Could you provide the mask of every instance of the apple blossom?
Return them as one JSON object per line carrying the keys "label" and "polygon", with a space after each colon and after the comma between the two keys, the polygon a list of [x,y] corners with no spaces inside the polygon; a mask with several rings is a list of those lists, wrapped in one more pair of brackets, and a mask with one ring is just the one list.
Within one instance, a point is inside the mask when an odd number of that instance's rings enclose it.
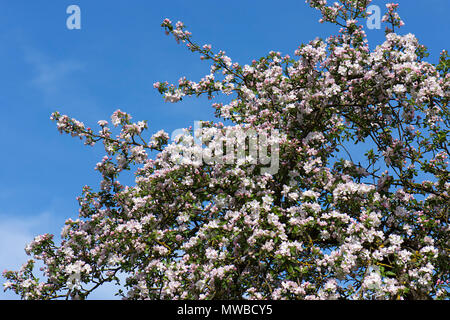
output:
{"label": "apple blossom", "polygon": [[[130,299],[449,299],[449,233],[450,175],[448,169],[449,96],[448,53],[443,51],[437,64],[425,62],[426,50],[412,34],[402,35],[393,32],[404,23],[397,13],[398,5],[389,3],[383,20],[389,24],[384,42],[371,51],[360,20],[366,17],[369,0],[342,0],[328,7],[326,0],[307,0],[310,6],[322,12],[321,22],[332,22],[341,28],[338,34],[301,45],[295,51],[295,58],[273,51],[264,57],[242,66],[220,51],[215,53],[210,45],[197,45],[183,23],[165,19],[162,24],[165,31],[211,64],[210,73],[196,82],[182,78],[176,85],[157,81],[154,86],[167,102],[179,102],[187,97],[205,95],[211,99],[225,99],[212,104],[218,118],[230,120],[234,125],[206,123],[199,132],[204,139],[197,145],[195,130],[187,129],[169,144],[169,135],[162,130],[147,138],[147,122],[132,123],[130,115],[118,109],[111,117],[112,129],[106,121],[99,121],[100,130],[96,133],[77,120],[55,112],[51,116],[60,132],[79,137],[89,146],[102,142],[107,155],[95,166],[102,177],[99,191],[85,186],[79,199],[79,220],[68,219],[61,233],[61,243],[56,245],[51,235],[37,236],[25,249],[32,258],[17,271],[5,271],[5,290],[11,290],[25,299],[85,298],[104,282],[119,283],[118,272],[128,275],[120,296]],[[131,168],[137,164],[135,186],[122,186],[118,180],[120,173]],[[34,260],[42,260],[44,278],[38,278],[33,272]],[[258,141],[257,156],[245,144],[254,137]],[[154,160],[149,157],[150,151],[159,151]]]}

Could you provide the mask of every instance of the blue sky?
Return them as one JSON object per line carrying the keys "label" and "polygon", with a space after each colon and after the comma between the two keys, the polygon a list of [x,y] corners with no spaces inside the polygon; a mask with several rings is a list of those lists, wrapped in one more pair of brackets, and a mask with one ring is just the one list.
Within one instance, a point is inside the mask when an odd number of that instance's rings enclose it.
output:
{"label": "blue sky", "polygon": [[[160,25],[164,17],[185,22],[197,43],[209,43],[216,49],[225,50],[233,60],[244,64],[273,50],[292,55],[299,44],[337,32],[337,27],[318,23],[319,14],[300,0],[260,1],[241,0],[223,1],[199,0],[186,1],[104,0],[58,0],[0,0],[0,143],[1,156],[0,161],[0,269],[17,269],[26,258],[23,247],[37,235],[48,232],[58,234],[65,220],[70,217],[76,218],[78,209],[76,198],[84,185],[98,186],[99,174],[92,169],[103,155],[101,146],[85,147],[79,140],[60,135],[49,118],[51,113],[56,110],[69,115],[95,128],[99,119],[109,120],[111,113],[118,108],[131,114],[135,120],[149,120],[150,134],[162,129],[170,133],[175,129],[193,125],[194,120],[213,120],[213,110],[206,99],[184,99],[182,103],[166,104],[152,85],[157,81],[176,82],[182,75],[196,81],[208,72],[209,65],[165,35]],[[406,24],[399,33],[414,33],[430,51],[429,62],[436,63],[440,50],[449,48],[449,20],[450,2],[446,0],[401,0],[399,12]],[[66,7],[76,3],[81,9],[81,30],[68,30],[66,26]],[[384,39],[383,25],[381,30],[367,30],[372,49]],[[106,288],[96,294],[96,298],[111,298],[110,289]],[[0,291],[0,299],[15,297]],[[386,1],[374,0],[373,4],[383,7]]]}

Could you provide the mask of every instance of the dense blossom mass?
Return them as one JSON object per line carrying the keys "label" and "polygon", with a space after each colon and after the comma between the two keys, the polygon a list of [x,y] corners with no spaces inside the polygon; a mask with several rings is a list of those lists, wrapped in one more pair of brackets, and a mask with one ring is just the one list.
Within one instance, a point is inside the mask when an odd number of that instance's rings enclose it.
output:
{"label": "dense blossom mass", "polygon": [[[342,0],[330,6],[326,0],[308,0],[309,5],[321,11],[321,22],[331,22],[341,27],[338,33],[324,40],[319,38],[298,47],[293,58],[275,51],[245,66],[233,61],[222,51],[214,52],[211,45],[197,45],[183,23],[165,19],[162,24],[168,34],[211,63],[210,73],[197,82],[182,77],[176,85],[157,81],[154,86],[168,102],[177,102],[187,97],[205,95],[212,99],[217,117],[234,124],[203,122],[199,132],[188,129],[174,141],[162,130],[150,137],[145,135],[147,121],[133,122],[130,115],[118,109],[111,117],[111,123],[99,121],[99,132],[87,127],[81,122],[56,112],[52,116],[60,132],[79,137],[88,145],[103,142],[106,154],[96,167],[103,177],[98,191],[86,186],[78,199],[80,206],[79,220],[67,220],[57,244],[50,233],[38,236],[25,249],[32,258],[18,271],[7,271],[5,287],[26,299],[85,298],[104,282],[119,282],[120,273],[128,276],[117,294],[128,299],[447,299],[449,295],[449,225],[450,183],[448,167],[449,145],[449,61],[447,51],[442,51],[439,62],[433,65],[423,60],[428,54],[413,34],[400,35],[395,32],[403,25],[395,4],[389,4],[382,21],[388,25],[384,42],[370,51],[362,23],[368,15],[369,0]],[[220,160],[230,135],[225,132],[251,128],[258,136],[270,131],[280,134],[268,137],[267,157],[278,155],[277,171],[264,170],[269,165],[245,156],[243,161],[208,161],[195,155],[203,152]],[[137,165],[135,186],[124,186],[117,180],[121,171],[133,169]],[[201,145],[194,143],[195,133],[222,139],[206,139]],[[41,261],[43,277],[39,280],[34,270],[34,261]],[[148,156],[152,150],[159,151],[153,159]],[[121,131],[117,136],[112,133],[115,127]]]}

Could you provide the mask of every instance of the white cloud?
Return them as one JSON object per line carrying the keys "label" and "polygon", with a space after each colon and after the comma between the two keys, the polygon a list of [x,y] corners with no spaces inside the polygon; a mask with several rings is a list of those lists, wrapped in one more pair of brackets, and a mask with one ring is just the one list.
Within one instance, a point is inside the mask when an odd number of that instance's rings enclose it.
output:
{"label": "white cloud", "polygon": [[50,58],[41,52],[31,47],[23,47],[25,60],[33,69],[34,76],[31,80],[31,83],[43,91],[46,96],[59,95],[64,87],[72,83],[71,76],[77,72],[81,71],[85,68],[82,63],[72,59],[55,60]]}
{"label": "white cloud", "polygon": [[29,85],[38,90],[46,107],[52,111],[56,108],[62,108],[67,111],[73,111],[77,110],[81,107],[91,113],[98,112],[98,104],[95,97],[90,94],[89,89],[83,79],[89,76],[89,69],[85,62],[78,59],[70,57],[60,57],[56,58],[44,52],[29,46],[22,46],[24,57],[24,61],[29,65],[32,76],[29,81]]}
{"label": "white cloud", "polygon": [[70,75],[82,69],[82,65],[76,61],[65,60],[67,61],[58,61],[51,63],[46,63],[39,59],[34,59],[29,62],[32,62],[36,70],[36,77],[32,79],[32,83],[39,87],[47,96],[55,95],[60,93],[61,89],[63,83],[67,83],[67,79],[71,76]]}

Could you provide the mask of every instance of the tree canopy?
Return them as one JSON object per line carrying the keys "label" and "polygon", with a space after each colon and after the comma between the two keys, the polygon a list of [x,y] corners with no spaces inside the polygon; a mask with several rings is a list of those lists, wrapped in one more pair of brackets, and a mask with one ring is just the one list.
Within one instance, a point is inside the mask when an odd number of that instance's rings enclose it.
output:
{"label": "tree canopy", "polygon": [[[102,176],[99,190],[86,186],[78,199],[80,206],[79,219],[66,221],[58,245],[50,234],[39,235],[25,249],[32,258],[18,271],[5,271],[5,290],[11,290],[26,299],[84,298],[105,282],[119,282],[119,273],[128,276],[118,294],[128,299],[447,299],[449,274],[449,141],[449,58],[444,49],[437,64],[426,62],[427,52],[413,34],[401,35],[395,32],[403,25],[395,4],[388,4],[383,20],[387,25],[384,43],[370,50],[362,22],[368,15],[369,0],[341,0],[330,6],[325,0],[308,0],[309,5],[322,13],[321,21],[336,24],[340,29],[337,34],[300,45],[292,57],[275,51],[244,66],[234,61],[222,51],[214,51],[211,45],[197,45],[183,23],[164,20],[161,26],[179,42],[211,64],[210,73],[197,82],[182,78],[175,84],[156,82],[154,86],[168,102],[178,102],[189,97],[205,95],[210,97],[218,119],[227,119],[232,125],[204,121],[197,130],[189,129],[172,141],[166,132],[160,131],[150,137],[145,136],[147,121],[132,122],[130,115],[120,110],[114,112],[110,123],[101,119],[97,132],[74,119],[56,112],[51,115],[60,132],[79,137],[88,145],[103,143],[107,155],[95,166]],[[121,172],[134,169],[137,164],[135,185],[125,186],[117,182]],[[34,272],[35,260],[42,260],[44,279],[39,279]],[[152,160],[149,151],[158,151]]]}

